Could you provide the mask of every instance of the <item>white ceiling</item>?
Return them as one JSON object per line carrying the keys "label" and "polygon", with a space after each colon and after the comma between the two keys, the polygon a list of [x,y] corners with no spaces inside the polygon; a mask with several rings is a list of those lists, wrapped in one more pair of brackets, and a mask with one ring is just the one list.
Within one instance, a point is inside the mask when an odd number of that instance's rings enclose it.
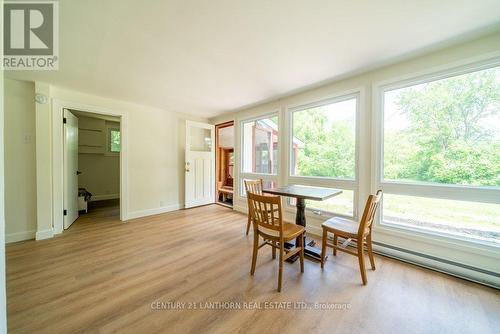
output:
{"label": "white ceiling", "polygon": [[10,72],[7,76],[22,79],[43,81],[94,94],[157,107],[167,110],[209,117],[283,95],[289,92],[359,70],[375,66],[450,40],[455,40],[490,31],[500,22],[500,0],[426,0],[412,1],[390,0],[305,0],[301,1],[285,0],[213,0],[209,1],[169,0],[138,1],[134,0],[60,0],[60,71],[27,71]]}

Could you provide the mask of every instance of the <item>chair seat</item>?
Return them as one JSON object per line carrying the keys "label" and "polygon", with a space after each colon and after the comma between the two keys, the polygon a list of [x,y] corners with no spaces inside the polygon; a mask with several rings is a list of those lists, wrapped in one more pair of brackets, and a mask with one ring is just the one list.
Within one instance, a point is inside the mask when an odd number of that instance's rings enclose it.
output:
{"label": "chair seat", "polygon": [[[288,223],[284,222],[283,225],[283,237],[285,241],[291,240],[295,238],[304,232],[304,227],[301,226],[296,224]],[[265,237],[277,239],[279,239],[279,232],[277,231],[265,228],[266,227],[259,226],[258,229],[260,234],[261,234]]]}
{"label": "chair seat", "polygon": [[[335,234],[344,235],[350,237],[357,237],[359,227],[359,223],[351,220],[337,217],[334,217],[329,219],[322,224],[322,227],[327,229],[331,232]],[[368,234],[369,230],[366,229],[364,235]]]}

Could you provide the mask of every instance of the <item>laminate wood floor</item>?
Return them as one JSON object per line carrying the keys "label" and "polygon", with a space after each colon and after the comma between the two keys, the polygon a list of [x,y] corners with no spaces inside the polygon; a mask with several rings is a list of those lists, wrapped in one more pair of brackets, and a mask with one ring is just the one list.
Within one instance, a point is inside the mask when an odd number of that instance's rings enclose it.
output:
{"label": "laminate wood floor", "polygon": [[[260,250],[255,277],[249,276],[253,235],[245,236],[246,216],[220,206],[213,205],[132,220],[124,224],[118,220],[118,208],[101,208],[79,219],[63,234],[51,240],[22,242],[6,246],[8,326],[10,333],[72,333],[76,332],[165,333],[361,333],[497,333],[500,328],[500,294],[497,290],[379,256],[375,258],[377,271],[368,270],[368,286],[362,286],[356,258],[347,254],[329,257],[322,272],[319,263],[306,260],[305,273],[300,275],[299,263],[285,264],[282,293],[276,293],[278,260],[272,261],[269,247]],[[315,310],[314,305],[339,309]]]}

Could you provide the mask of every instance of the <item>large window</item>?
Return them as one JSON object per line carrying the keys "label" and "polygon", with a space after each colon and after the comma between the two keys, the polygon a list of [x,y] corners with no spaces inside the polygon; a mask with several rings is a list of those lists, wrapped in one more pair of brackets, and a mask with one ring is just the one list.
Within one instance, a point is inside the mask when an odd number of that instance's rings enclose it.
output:
{"label": "large window", "polygon": [[244,121],[241,125],[242,136],[241,143],[242,150],[240,182],[241,188],[241,195],[245,195],[243,179],[255,179],[262,178],[265,182],[265,187],[272,187],[277,185],[277,174],[279,166],[279,158],[278,137],[279,131],[277,114],[266,117]]}
{"label": "large window", "polygon": [[500,66],[433,80],[383,89],[383,127],[380,182],[385,191],[383,206],[383,223],[439,232],[471,239],[500,243]]}
{"label": "large window", "polygon": [[355,179],[356,107],[356,98],[351,98],[343,101],[330,103],[293,112],[293,142],[291,166],[291,175]]}
{"label": "large window", "polygon": [[265,118],[249,121],[243,123],[243,165],[242,172],[247,173],[277,174],[278,158],[278,116],[273,117]]}
{"label": "large window", "polygon": [[[324,202],[308,201],[305,207],[318,214],[333,213],[351,217],[355,216],[355,193],[357,192],[356,167],[357,154],[356,141],[358,95],[356,94],[324,101],[293,109],[291,113],[292,129],[290,148],[290,179],[295,183],[308,185],[329,187],[342,189],[343,193]],[[289,203],[294,204],[293,200]]]}

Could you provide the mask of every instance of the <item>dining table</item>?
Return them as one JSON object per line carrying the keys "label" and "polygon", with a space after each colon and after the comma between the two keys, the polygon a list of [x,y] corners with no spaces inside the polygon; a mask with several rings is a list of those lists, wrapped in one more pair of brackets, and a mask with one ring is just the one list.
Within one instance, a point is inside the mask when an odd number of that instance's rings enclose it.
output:
{"label": "dining table", "polygon": [[[294,198],[296,199],[296,212],[295,223],[306,228],[306,218],[305,214],[306,204],[306,200],[323,201],[338,195],[342,193],[342,190],[338,189],[312,186],[296,185],[288,185],[281,187],[276,187],[264,189],[261,191],[264,193]],[[314,240],[307,241],[305,234],[304,235],[304,255],[309,258],[320,261],[321,259],[321,250],[315,246]],[[296,246],[293,244],[286,244],[285,247],[290,248]],[[297,260],[298,256],[289,258],[293,261]],[[298,244],[297,239],[294,244]]]}

